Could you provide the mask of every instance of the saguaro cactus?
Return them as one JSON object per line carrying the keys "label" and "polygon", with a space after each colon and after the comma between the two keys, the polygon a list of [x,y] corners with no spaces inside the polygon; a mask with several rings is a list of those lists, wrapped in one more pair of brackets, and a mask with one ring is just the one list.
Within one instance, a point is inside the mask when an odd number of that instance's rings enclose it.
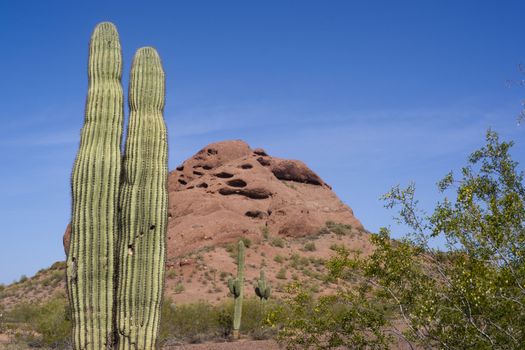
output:
{"label": "saguaro cactus", "polygon": [[94,30],[90,44],[89,67],[89,88],[79,150],[74,165],[72,177],[72,203],[71,234],[67,259],[67,288],[72,311],[73,335],[73,349],[78,350],[114,349],[116,342],[119,349],[148,350],[154,349],[159,323],[164,277],[164,268],[166,252],[165,241],[167,226],[167,134],[163,116],[165,88],[164,74],[158,54],[153,48],[142,48],[137,51],[132,67],[129,91],[130,118],[124,159],[121,154],[123,115],[123,94],[121,84],[122,59],[118,33],[112,23],[101,23]]}
{"label": "saguaro cactus", "polygon": [[239,333],[241,321],[242,312],[242,308],[244,289],[244,260],[245,248],[244,244],[241,239],[238,244],[238,252],[237,257],[238,261],[237,268],[237,278],[228,280],[228,285],[230,292],[233,296],[235,301],[234,309],[233,330],[233,338],[238,340],[240,335]]}
{"label": "saguaro cactus", "polygon": [[255,291],[256,295],[261,299],[261,301],[267,300],[270,297],[271,289],[266,280],[264,271],[262,269],[260,272],[260,277],[255,287]]}
{"label": "saguaro cactus", "polygon": [[165,241],[167,226],[167,174],[167,134],[163,116],[165,89],[165,78],[160,59],[155,49],[146,47],[138,50],[134,58],[131,71],[129,91],[129,100],[130,114],[123,165],[123,173],[120,191],[120,233],[118,245],[118,289],[116,297],[116,325],[118,333],[118,348],[123,350],[131,349],[138,350],[153,349],[158,331],[160,311],[164,280],[164,268],[166,252]]}
{"label": "saguaro cactus", "polygon": [[110,349],[113,345],[113,321],[115,257],[115,245],[117,233],[117,204],[121,166],[121,141],[123,118],[123,94],[121,83],[122,59],[118,33],[112,23],[101,23],[95,29],[90,40],[88,75],[89,85],[80,145],[73,168],[71,186],[72,194],[71,234],[67,264],[67,289],[72,311],[73,329],[73,349],[91,350]]}

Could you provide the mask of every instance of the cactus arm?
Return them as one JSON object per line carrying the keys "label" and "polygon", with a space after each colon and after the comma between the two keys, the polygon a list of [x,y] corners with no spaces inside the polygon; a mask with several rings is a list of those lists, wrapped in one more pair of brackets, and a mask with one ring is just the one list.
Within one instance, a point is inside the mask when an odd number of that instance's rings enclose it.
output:
{"label": "cactus arm", "polygon": [[238,290],[239,292],[238,286],[237,279],[232,279],[231,277],[228,281],[228,287],[230,291],[230,292],[234,297],[238,297]]}
{"label": "cactus arm", "polygon": [[264,291],[264,298],[265,300],[269,299],[269,298],[271,294],[271,287],[269,286],[268,285]]}
{"label": "cactus arm", "polygon": [[255,292],[258,297],[263,301],[269,298],[270,294],[270,288],[266,280],[265,275],[263,270],[261,270],[260,273],[260,277],[255,288]]}
{"label": "cactus arm", "polygon": [[111,348],[113,344],[113,333],[114,249],[117,227],[116,204],[117,206],[121,158],[120,150],[123,119],[123,94],[121,84],[122,57],[118,33],[112,23],[100,23],[95,29],[90,40],[88,71],[88,93],[86,101],[84,124],[82,128],[80,145],[73,168],[71,180],[72,203],[71,226],[71,236],[67,261],[66,280],[68,295],[72,312],[72,323],[73,349],[96,350]]}
{"label": "cactus arm", "polygon": [[119,265],[118,272],[118,291],[116,297],[116,325],[118,332],[118,349],[154,350],[159,325],[160,311],[164,282],[164,268],[166,253],[167,209],[167,133],[163,115],[165,92],[165,81],[160,59],[155,49],[147,47],[138,50],[133,61],[130,80],[129,95],[130,114],[123,165],[120,193],[120,228],[118,244]]}

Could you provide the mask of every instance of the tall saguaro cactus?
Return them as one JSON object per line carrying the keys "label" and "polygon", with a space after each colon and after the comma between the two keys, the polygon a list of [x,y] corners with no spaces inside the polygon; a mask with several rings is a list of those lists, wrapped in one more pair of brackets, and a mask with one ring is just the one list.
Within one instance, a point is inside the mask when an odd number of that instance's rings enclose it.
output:
{"label": "tall saguaro cactus", "polygon": [[241,321],[244,289],[244,260],[245,248],[244,243],[241,239],[238,244],[238,252],[237,256],[238,260],[237,267],[237,278],[228,280],[228,285],[230,292],[233,296],[235,301],[234,309],[233,330],[233,339],[239,339],[240,335],[239,333]]}
{"label": "tall saguaro cactus", "polygon": [[142,350],[154,348],[159,323],[161,302],[164,280],[164,268],[166,252],[165,241],[167,226],[167,134],[163,116],[165,81],[160,59],[155,49],[147,47],[138,50],[132,65],[129,90],[129,100],[130,114],[123,165],[123,172],[119,204],[121,209],[120,218],[120,233],[118,247],[118,289],[116,297],[116,325],[118,333],[118,348],[123,350],[132,349]]}
{"label": "tall saguaro cactus", "polygon": [[71,236],[67,262],[67,288],[72,311],[73,329],[73,345],[75,349],[90,350],[110,349],[113,345],[113,334],[115,254],[115,245],[117,234],[117,204],[121,166],[121,141],[123,118],[123,93],[121,84],[122,57],[118,33],[112,23],[101,23],[95,28],[90,41],[88,73],[89,85],[80,145],[73,169],[71,186],[72,194]]}
{"label": "tall saguaro cactus", "polygon": [[84,123],[81,134],[81,140],[72,175],[72,205],[71,234],[67,259],[67,288],[72,311],[73,335],[73,349],[78,350],[97,350],[118,348],[124,350],[154,350],[159,326],[161,300],[163,291],[167,222],[167,132],[163,117],[165,94],[165,79],[159,56],[154,48],[142,48],[137,51],[132,67],[129,91],[130,117],[124,157],[120,153],[123,123],[123,94],[121,84],[122,59],[118,33],[112,23],[101,23],[95,29],[90,42],[89,69],[89,84]]}

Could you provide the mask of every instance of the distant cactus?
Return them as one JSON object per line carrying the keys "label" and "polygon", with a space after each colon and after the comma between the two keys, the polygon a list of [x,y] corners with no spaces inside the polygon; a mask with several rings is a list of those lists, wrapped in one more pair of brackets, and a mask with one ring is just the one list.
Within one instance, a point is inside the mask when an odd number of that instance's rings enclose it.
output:
{"label": "distant cactus", "polygon": [[72,312],[73,350],[123,349],[154,350],[159,323],[160,307],[164,281],[165,239],[167,227],[167,134],[162,114],[164,105],[164,75],[158,54],[151,48],[138,49],[132,67],[129,92],[130,117],[124,159],[121,154],[123,119],[123,93],[121,85],[122,58],[118,34],[114,25],[108,22],[97,25],[93,33],[90,44],[88,73],[89,85],[80,145],[72,173],[72,201],[71,234],[67,259],[67,290]]}
{"label": "distant cactus", "polygon": [[71,181],[72,199],[71,236],[67,261],[67,289],[72,312],[73,329],[72,333],[73,349],[92,350],[108,349],[113,347],[113,335],[115,252],[118,226],[117,213],[117,206],[121,165],[121,142],[123,122],[123,93],[121,84],[122,57],[118,33],[114,25],[106,22],[98,25],[92,34],[89,50],[88,79],[89,88],[85,108],[85,118],[81,133],[80,145],[73,168]]}
{"label": "distant cactus", "polygon": [[257,282],[257,284],[255,287],[255,292],[258,297],[263,301],[268,300],[268,297],[269,299],[271,293],[271,289],[266,280],[264,271],[262,269],[260,272],[260,278]]}
{"label": "distant cactus", "polygon": [[228,281],[228,285],[230,292],[233,296],[235,301],[234,311],[233,328],[233,339],[239,339],[240,335],[239,333],[241,321],[244,286],[244,260],[245,248],[244,243],[241,239],[238,244],[238,263],[237,278],[233,279],[231,277]]}

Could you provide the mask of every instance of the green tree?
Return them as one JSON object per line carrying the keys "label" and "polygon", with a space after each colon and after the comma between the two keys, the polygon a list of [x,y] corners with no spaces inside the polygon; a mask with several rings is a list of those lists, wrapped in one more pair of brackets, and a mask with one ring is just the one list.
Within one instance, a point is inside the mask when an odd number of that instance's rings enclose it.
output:
{"label": "green tree", "polygon": [[[429,215],[420,210],[415,195],[415,187],[412,183],[406,188],[394,187],[384,197],[386,207],[398,209],[397,220],[410,229],[403,239],[391,239],[389,230],[384,228],[370,237],[375,249],[369,256],[354,256],[342,248],[327,264],[332,281],[338,278],[348,282],[346,290],[336,296],[345,300],[346,304],[358,307],[367,304],[383,305],[384,312],[377,317],[382,320],[373,331],[397,337],[381,338],[386,341],[405,342],[412,348],[437,349],[516,349],[525,348],[525,200],[525,190],[522,173],[517,170],[517,164],[509,154],[513,142],[500,142],[497,134],[489,130],[486,137],[486,145],[470,155],[467,166],[462,167],[459,178],[450,173],[437,184],[444,197]],[[329,330],[343,337],[354,336],[357,330],[367,329],[372,324],[352,307],[345,312],[345,317],[356,323],[356,327],[348,329],[335,325]],[[445,244],[445,250],[436,249],[433,243],[436,239]],[[356,305],[355,294],[361,290],[361,304]],[[380,339],[368,330],[365,335],[372,339]],[[358,343],[350,343],[349,348],[364,348]],[[307,329],[303,322],[291,329]],[[318,349],[331,348],[314,345]]]}

